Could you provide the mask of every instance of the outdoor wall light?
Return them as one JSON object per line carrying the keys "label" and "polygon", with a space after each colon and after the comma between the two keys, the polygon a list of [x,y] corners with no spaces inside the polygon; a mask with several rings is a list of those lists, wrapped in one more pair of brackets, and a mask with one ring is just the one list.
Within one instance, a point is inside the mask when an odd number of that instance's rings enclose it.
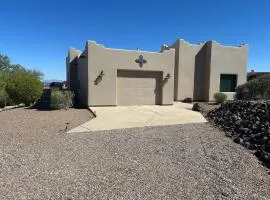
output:
{"label": "outdoor wall light", "polygon": [[161,86],[162,84],[162,87],[167,83],[169,78],[171,78],[171,74],[169,73],[168,73],[162,82]]}
{"label": "outdoor wall light", "polygon": [[102,79],[102,78],[105,74],[103,70],[102,70],[95,80],[94,83],[95,81],[95,85],[98,85]]}
{"label": "outdoor wall light", "polygon": [[101,77],[105,75],[103,71],[104,70],[102,70],[99,75],[100,77],[101,75]]}
{"label": "outdoor wall light", "polygon": [[167,79],[171,78],[171,74],[169,73],[168,73],[165,78]]}

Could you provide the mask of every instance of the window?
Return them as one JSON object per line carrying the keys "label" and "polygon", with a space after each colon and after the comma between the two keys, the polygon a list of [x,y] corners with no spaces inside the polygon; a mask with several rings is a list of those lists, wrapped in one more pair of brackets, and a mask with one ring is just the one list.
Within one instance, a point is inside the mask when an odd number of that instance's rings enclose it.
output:
{"label": "window", "polygon": [[233,74],[221,74],[220,77],[220,92],[235,92],[235,90],[237,83],[237,75]]}

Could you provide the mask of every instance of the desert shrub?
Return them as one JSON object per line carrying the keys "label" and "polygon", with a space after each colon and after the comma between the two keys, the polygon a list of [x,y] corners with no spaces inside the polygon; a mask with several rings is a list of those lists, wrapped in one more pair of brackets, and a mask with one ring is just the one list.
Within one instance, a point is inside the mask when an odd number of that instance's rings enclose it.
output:
{"label": "desert shrub", "polygon": [[270,76],[266,75],[267,76],[262,76],[258,78],[251,80],[244,84],[237,87],[236,90],[236,98],[239,100],[266,100],[270,99]]}
{"label": "desert shrub", "polygon": [[218,103],[222,103],[226,101],[227,97],[227,95],[223,93],[215,93],[214,96],[215,101]]}
{"label": "desert shrub", "polygon": [[59,109],[68,108],[73,106],[73,103],[74,93],[70,91],[52,91],[51,96],[51,103],[50,107],[53,109]]}
{"label": "desert shrub", "polygon": [[9,75],[9,79],[6,85],[6,92],[7,92],[9,96],[15,104],[23,103],[27,106],[28,106],[32,103],[33,103],[39,99],[42,93],[43,87],[43,85],[41,81],[42,74],[40,72],[29,70],[22,68],[18,68],[10,73]]}
{"label": "desert shrub", "polygon": [[63,92],[65,95],[66,107],[72,107],[73,106],[74,94],[72,91],[63,91]]}

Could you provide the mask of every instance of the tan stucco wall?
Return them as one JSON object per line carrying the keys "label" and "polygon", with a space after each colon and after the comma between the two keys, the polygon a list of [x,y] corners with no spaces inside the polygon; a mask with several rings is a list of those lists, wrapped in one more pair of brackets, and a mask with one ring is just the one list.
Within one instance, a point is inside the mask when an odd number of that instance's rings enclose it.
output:
{"label": "tan stucco wall", "polygon": [[[219,92],[220,82],[220,74],[236,74],[238,78],[237,86],[246,82],[248,48],[246,44],[238,47],[223,46],[213,41],[210,41],[198,44],[191,44],[181,39],[176,41],[172,47],[176,49],[175,64],[175,82],[174,86],[175,94],[174,100],[178,101],[187,98],[192,98],[196,101],[212,101],[214,93]],[[229,100],[233,99],[234,93],[226,93]]]}
{"label": "tan stucco wall", "polygon": [[77,74],[78,82],[78,90],[79,100],[81,105],[88,105],[88,61],[87,57],[83,57],[78,59],[78,70]]}
{"label": "tan stucco wall", "polygon": [[[220,88],[220,74],[236,74],[237,76],[237,86],[242,84],[246,82],[247,80],[248,50],[248,46],[246,45],[242,45],[239,47],[233,47],[220,45],[220,44],[212,40],[211,45],[210,71],[209,101],[215,100],[213,98],[214,93],[219,92]],[[227,93],[228,99],[228,100],[232,100],[233,98],[233,93]]]}
{"label": "tan stucco wall", "polygon": [[[163,72],[163,80],[168,73],[172,76],[162,88],[162,98],[161,105],[169,104],[173,104],[174,72],[174,66],[175,50],[173,49],[165,50],[161,53],[155,52],[147,52],[131,50],[112,49],[106,48],[104,46],[96,44],[94,41],[87,41],[88,49],[88,65],[89,87],[88,104],[89,106],[110,105],[117,105],[117,70],[136,70],[155,71],[159,71]],[[147,62],[141,67],[135,61],[141,54]],[[95,85],[95,80],[103,69],[104,75],[102,79],[99,84]]]}
{"label": "tan stucco wall", "polygon": [[76,59],[80,56],[81,52],[80,50],[77,50],[73,48],[69,48],[68,51],[68,56],[66,58],[66,64],[67,82],[67,87],[72,90],[74,90],[76,89],[77,81],[77,66],[75,64]]}
{"label": "tan stucco wall", "polygon": [[[204,43],[196,45],[192,45],[187,42],[183,40],[177,40],[175,44],[176,50],[176,56],[175,61],[176,59],[175,68],[176,77],[175,86],[175,100],[182,100],[186,98],[193,98],[194,94],[194,85],[195,75],[197,80],[202,77],[202,73],[198,76],[196,76],[195,71],[195,67],[203,69],[204,67],[204,56],[200,58],[198,63],[198,59],[197,55],[200,51],[204,45]],[[198,64],[200,63],[201,65]]]}
{"label": "tan stucco wall", "polygon": [[[177,40],[170,48],[164,44],[161,48],[161,52],[151,52],[105,48],[103,45],[100,45],[93,41],[87,41],[85,51],[83,52],[70,47],[66,60],[67,70],[67,80],[69,88],[79,94],[80,103],[89,106],[109,106],[120,105],[116,98],[119,98],[119,93],[137,97],[141,95],[141,99],[130,101],[131,105],[135,102],[142,104],[145,102],[158,102],[152,97],[148,96],[148,91],[152,91],[154,86],[155,81],[153,77],[159,82],[163,82],[168,73],[171,76],[161,89],[160,99],[161,105],[167,105],[172,104],[174,100],[178,101],[187,98],[191,98],[196,101],[212,101],[214,93],[219,92],[220,84],[220,74],[237,74],[237,86],[246,82],[247,67],[248,45],[242,45],[238,47],[222,46],[214,41],[210,41],[194,45],[182,40]],[[130,70],[132,78],[127,80],[128,77],[119,78],[117,75],[119,70]],[[147,71],[148,77],[143,77],[143,80],[138,77],[135,72],[132,76],[133,71]],[[134,61],[141,55],[147,62],[142,67]],[[104,74],[101,81],[95,85],[95,81],[102,71]],[[122,104],[128,105],[129,97],[121,98]],[[233,99],[234,93],[230,92],[227,95],[229,100]],[[146,89],[140,90],[135,86],[138,86]],[[134,93],[139,90],[138,96]],[[119,91],[116,89],[123,86]],[[158,77],[151,75],[158,74]],[[117,82],[118,80],[123,82]]]}

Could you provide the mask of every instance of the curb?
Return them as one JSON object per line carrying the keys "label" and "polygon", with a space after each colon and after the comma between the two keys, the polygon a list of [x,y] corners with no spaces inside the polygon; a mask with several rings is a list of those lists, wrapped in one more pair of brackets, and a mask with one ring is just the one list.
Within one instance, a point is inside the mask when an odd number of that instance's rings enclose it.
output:
{"label": "curb", "polygon": [[3,108],[0,109],[0,112],[11,110],[17,108],[21,108],[26,106],[15,105],[17,106],[7,106]]}
{"label": "curb", "polygon": [[86,108],[93,114],[94,118],[98,117],[97,116],[95,111],[94,111],[89,107]]}

